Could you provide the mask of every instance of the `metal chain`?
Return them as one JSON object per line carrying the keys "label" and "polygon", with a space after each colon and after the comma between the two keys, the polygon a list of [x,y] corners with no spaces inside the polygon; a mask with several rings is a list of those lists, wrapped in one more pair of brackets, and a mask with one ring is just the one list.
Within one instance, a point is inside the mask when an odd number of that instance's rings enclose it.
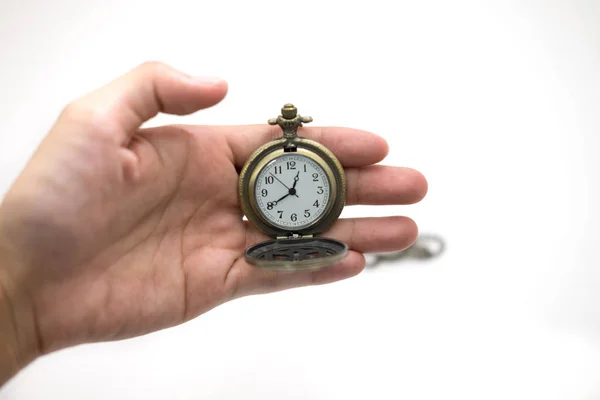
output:
{"label": "metal chain", "polygon": [[439,257],[445,250],[445,242],[439,235],[431,234],[421,234],[411,246],[404,250],[398,252],[382,253],[377,253],[372,256],[372,261],[366,263],[367,268],[373,268],[385,264],[389,264],[406,259],[421,260],[427,260]]}

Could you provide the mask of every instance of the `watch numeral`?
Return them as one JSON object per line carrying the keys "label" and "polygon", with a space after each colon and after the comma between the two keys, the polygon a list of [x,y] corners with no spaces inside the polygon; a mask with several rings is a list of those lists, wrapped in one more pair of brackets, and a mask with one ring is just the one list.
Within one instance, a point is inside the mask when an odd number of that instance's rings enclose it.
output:
{"label": "watch numeral", "polygon": [[322,186],[318,186],[318,189],[317,194],[322,194],[324,193],[323,188]]}
{"label": "watch numeral", "polygon": [[282,167],[280,166],[275,166],[274,169],[275,170],[275,174],[281,174],[282,172]]}
{"label": "watch numeral", "polygon": [[268,210],[272,210],[274,208],[274,204],[272,202],[268,202],[267,204],[267,208]]}
{"label": "watch numeral", "polygon": [[273,184],[274,182],[274,178],[271,176],[266,176],[265,179],[265,183],[268,184]]}
{"label": "watch numeral", "polygon": [[296,168],[296,162],[294,161],[288,161],[287,164],[287,169],[290,170],[295,170]]}
{"label": "watch numeral", "polygon": [[306,174],[307,170],[307,167],[305,163],[303,167],[304,167],[304,171]]}
{"label": "watch numeral", "polygon": [[277,211],[278,214],[279,212],[279,217],[280,219],[283,218],[283,211]]}
{"label": "watch numeral", "polygon": [[318,208],[319,206],[318,198],[313,204],[314,207]]}
{"label": "watch numeral", "polygon": [[262,197],[266,197],[268,194],[268,193],[267,189],[262,189],[261,192]]}
{"label": "watch numeral", "polygon": [[311,214],[310,215],[310,210],[305,210],[304,212],[304,216],[305,218],[309,218]]}
{"label": "watch numeral", "polygon": [[317,173],[313,173],[312,175],[313,179],[313,181],[317,182],[318,180],[318,175]]}
{"label": "watch numeral", "polygon": [[292,215],[291,213],[291,220],[295,222],[296,220],[297,222],[297,214],[293,213]]}

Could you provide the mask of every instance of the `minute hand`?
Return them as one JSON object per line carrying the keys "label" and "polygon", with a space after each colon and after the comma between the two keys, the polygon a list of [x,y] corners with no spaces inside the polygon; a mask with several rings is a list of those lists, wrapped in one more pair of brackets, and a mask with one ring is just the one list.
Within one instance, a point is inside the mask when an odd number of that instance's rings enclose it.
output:
{"label": "minute hand", "polygon": [[280,201],[289,196],[289,193],[283,196],[279,199],[273,202],[274,205],[278,204]]}

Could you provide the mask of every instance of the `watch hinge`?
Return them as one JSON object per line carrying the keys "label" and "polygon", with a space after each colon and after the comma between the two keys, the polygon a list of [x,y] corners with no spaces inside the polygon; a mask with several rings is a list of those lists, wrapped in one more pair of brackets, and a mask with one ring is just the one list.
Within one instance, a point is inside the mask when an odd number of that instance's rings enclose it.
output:
{"label": "watch hinge", "polygon": [[290,233],[289,235],[285,236],[277,236],[276,238],[277,240],[290,239],[309,238],[313,238],[313,236],[314,235],[310,234],[303,235],[295,233]]}
{"label": "watch hinge", "polygon": [[284,152],[297,152],[297,148],[296,144],[293,143],[288,141],[285,145],[284,148]]}

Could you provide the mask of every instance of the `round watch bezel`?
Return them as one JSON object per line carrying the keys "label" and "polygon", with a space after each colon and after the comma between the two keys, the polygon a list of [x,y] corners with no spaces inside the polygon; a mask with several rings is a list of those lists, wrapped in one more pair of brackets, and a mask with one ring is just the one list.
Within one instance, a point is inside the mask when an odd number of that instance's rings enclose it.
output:
{"label": "round watch bezel", "polygon": [[[300,137],[291,140],[283,138],[272,141],[262,146],[251,155],[240,172],[238,191],[239,202],[246,217],[262,231],[269,236],[274,238],[295,235],[305,236],[310,235],[316,235],[326,231],[339,217],[346,203],[346,178],[344,170],[340,162],[330,150],[316,141]],[[255,183],[260,171],[272,161],[278,157],[290,153],[285,150],[291,143],[296,149],[295,153],[309,158],[323,168],[330,182],[330,194],[327,206],[321,217],[309,225],[299,229],[283,229],[269,222],[261,213],[255,199]]]}

